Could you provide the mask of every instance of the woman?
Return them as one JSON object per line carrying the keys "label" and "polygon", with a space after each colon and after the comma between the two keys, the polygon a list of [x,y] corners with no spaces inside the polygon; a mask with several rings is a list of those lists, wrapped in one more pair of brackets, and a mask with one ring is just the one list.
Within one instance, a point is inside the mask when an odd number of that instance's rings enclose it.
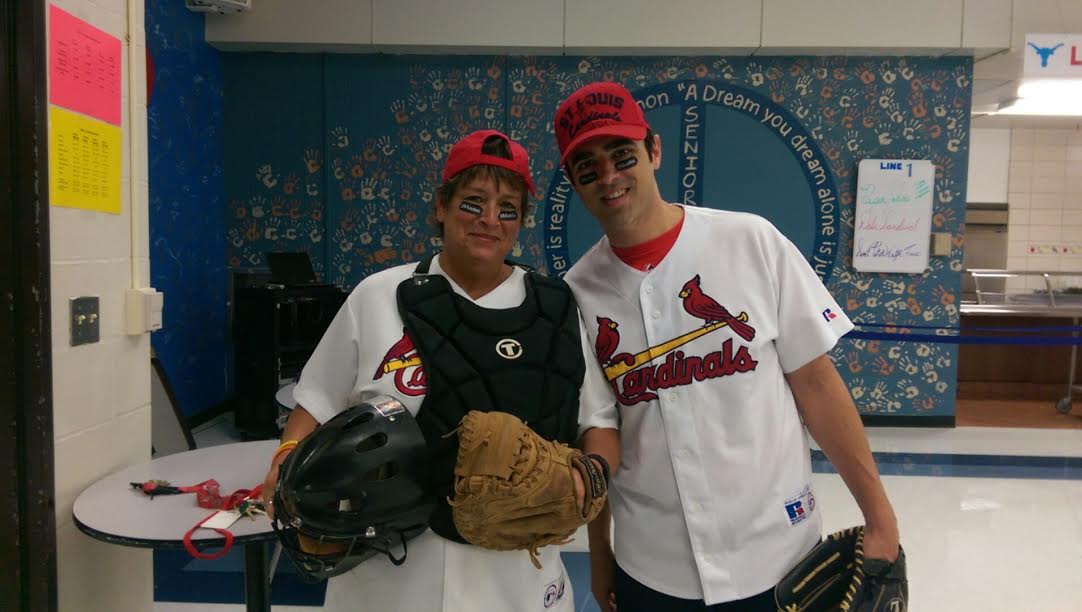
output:
{"label": "woman", "polygon": [[[410,542],[408,560],[398,568],[381,556],[329,581],[326,610],[384,609],[423,612],[492,610],[509,611],[574,610],[574,597],[556,546],[541,548],[538,571],[525,551],[495,552],[469,545],[457,534],[445,499],[453,479],[455,440],[450,431],[467,410],[499,410],[516,414],[544,437],[572,443],[581,437],[585,450],[603,455],[614,472],[619,461],[616,430],[591,428],[591,422],[612,417],[616,401],[598,368],[582,357],[590,350],[571,294],[562,281],[545,278],[505,262],[529,208],[528,194],[534,191],[526,150],[494,129],[468,134],[449,152],[435,206],[436,225],[445,245],[439,255],[418,263],[395,267],[365,278],[352,292],[305,367],[293,395],[297,403],[283,434],[284,445],[304,438],[320,424],[359,401],[375,395],[393,395],[415,415],[434,458],[432,472],[441,499],[430,520],[430,530]],[[275,456],[265,484],[266,496],[273,488],[279,466],[290,452],[287,447]]]}

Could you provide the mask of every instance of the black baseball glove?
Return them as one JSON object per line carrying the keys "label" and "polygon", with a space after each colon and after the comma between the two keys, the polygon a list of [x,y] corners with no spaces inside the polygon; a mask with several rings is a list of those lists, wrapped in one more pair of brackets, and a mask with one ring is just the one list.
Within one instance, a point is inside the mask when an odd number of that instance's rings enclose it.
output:
{"label": "black baseball glove", "polygon": [[863,547],[864,527],[855,527],[832,534],[814,548],[787,573],[775,588],[775,601],[778,612],[908,612],[908,584],[906,576],[904,551],[900,547],[897,560],[892,563],[882,560],[864,558]]}

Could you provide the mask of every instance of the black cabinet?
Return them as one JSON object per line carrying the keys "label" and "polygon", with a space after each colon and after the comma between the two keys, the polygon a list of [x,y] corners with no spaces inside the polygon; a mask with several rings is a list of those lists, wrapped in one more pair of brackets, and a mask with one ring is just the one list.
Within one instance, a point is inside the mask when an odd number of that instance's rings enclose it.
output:
{"label": "black cabinet", "polygon": [[274,395],[280,387],[296,379],[344,301],[347,294],[332,286],[286,287],[271,285],[263,287],[237,288],[234,295],[233,332],[235,351],[235,383],[234,404],[235,426],[252,437],[268,438],[280,435],[277,425],[278,406]]}

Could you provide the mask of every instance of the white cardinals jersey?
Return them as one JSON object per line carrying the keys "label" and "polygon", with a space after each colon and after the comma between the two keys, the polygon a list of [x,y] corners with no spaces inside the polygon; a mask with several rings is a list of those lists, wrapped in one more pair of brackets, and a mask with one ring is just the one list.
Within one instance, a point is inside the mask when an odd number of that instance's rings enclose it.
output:
{"label": "white cardinals jersey", "polygon": [[564,277],[575,293],[598,359],[620,403],[619,415],[602,426],[620,426],[621,463],[609,495],[615,524],[614,549],[618,563],[634,579],[658,592],[711,604],[749,597],[772,588],[787,570],[820,539],[821,523],[813,495],[808,440],[785,376],[832,348],[853,326],[794,245],[766,220],[749,214],[685,207],[685,220],[674,246],[657,267],[644,273],[621,262],[603,237]]}
{"label": "white cardinals jersey", "polygon": [[[407,560],[403,566],[393,566],[384,556],[367,560],[349,573],[329,580],[325,609],[348,611],[363,609],[425,612],[495,610],[514,612],[556,611],[574,612],[572,588],[555,545],[540,549],[541,571],[534,568],[526,551],[494,552],[445,540],[430,531],[409,542]],[[307,363],[294,392],[294,399],[321,423],[371,396],[384,394],[396,397],[416,416],[426,393],[424,368],[404,328],[396,303],[397,284],[413,275],[417,263],[392,268],[365,278],[350,294]],[[580,420],[580,433],[615,414],[614,398],[592,356],[585,331],[580,328],[586,360],[586,375],[580,394],[581,416],[592,415],[593,422]],[[505,282],[473,303],[486,308],[498,309],[518,306],[525,298],[524,271],[518,268]],[[429,272],[446,276],[435,257]],[[469,300],[469,296],[450,278],[452,289]]]}

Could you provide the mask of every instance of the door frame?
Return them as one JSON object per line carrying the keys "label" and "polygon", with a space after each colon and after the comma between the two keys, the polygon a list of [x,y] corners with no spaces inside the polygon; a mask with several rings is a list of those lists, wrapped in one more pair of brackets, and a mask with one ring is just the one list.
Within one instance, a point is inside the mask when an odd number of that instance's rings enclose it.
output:
{"label": "door frame", "polygon": [[47,123],[46,12],[48,4],[45,0],[0,0],[0,65],[4,71],[0,84],[0,442],[0,533],[0,542],[15,544],[0,546],[0,610],[55,612],[58,604],[54,469],[51,327]]}

